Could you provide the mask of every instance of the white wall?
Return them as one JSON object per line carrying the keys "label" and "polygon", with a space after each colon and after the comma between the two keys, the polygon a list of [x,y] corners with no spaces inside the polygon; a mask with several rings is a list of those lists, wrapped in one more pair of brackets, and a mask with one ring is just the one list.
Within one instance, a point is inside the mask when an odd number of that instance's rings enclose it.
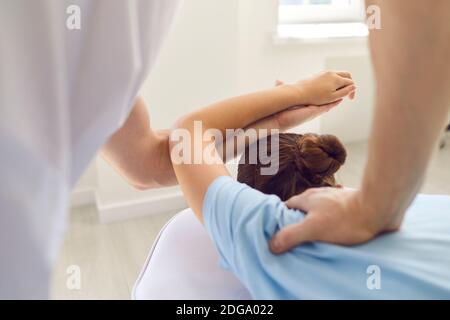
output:
{"label": "white wall", "polygon": [[342,69],[350,71],[358,87],[357,94],[355,101],[351,101],[345,100],[334,112],[330,112],[322,116],[320,120],[320,128],[322,133],[333,134],[339,137],[339,139],[345,142],[351,142],[365,140],[369,136],[371,126],[374,103],[374,91],[375,93],[374,80],[370,60],[367,55],[359,55],[353,56],[348,55],[326,58],[326,69]]}
{"label": "white wall", "polygon": [[[280,45],[273,41],[277,24],[277,0],[185,0],[176,24],[165,45],[159,60],[141,91],[150,106],[152,127],[160,129],[169,127],[178,116],[217,100],[241,93],[272,86],[275,80],[295,81],[331,66],[338,69],[351,67],[351,61],[345,57],[357,57],[358,63],[354,69],[362,83],[359,88],[371,88],[370,68],[365,41],[326,41],[318,43],[286,42]],[[101,218],[106,221],[129,216],[141,215],[185,206],[177,187],[142,192],[134,190],[101,159],[97,159],[89,174],[91,178],[82,180],[82,187],[86,188],[86,182],[94,184]],[[317,120],[300,127],[297,131],[319,132],[323,129],[344,137],[349,140],[364,139],[366,135],[365,129],[348,132],[347,126],[335,126],[334,122],[341,123],[342,118],[337,111],[334,115],[330,113],[324,121]],[[363,119],[362,123],[367,123],[370,112],[361,112],[357,115]],[[366,98],[361,108],[369,108],[370,102]]]}
{"label": "white wall", "polygon": [[178,17],[174,29],[166,43],[156,66],[141,91],[144,97],[149,102],[152,119],[152,125],[156,128],[167,128],[180,116],[190,111],[235,93],[237,73],[236,63],[237,59],[237,6],[238,0],[184,0],[184,4]]}
{"label": "white wall", "polygon": [[[361,89],[372,87],[372,81],[370,75],[370,60],[366,41],[359,39],[345,39],[301,42],[303,41],[274,41],[277,24],[277,0],[260,1],[256,0],[244,0],[239,3],[239,42],[238,85],[240,91],[254,90],[272,85],[275,80],[295,81],[328,68],[339,69],[350,68],[349,64],[344,61],[341,66],[338,60],[328,63],[333,57],[358,57],[366,62],[358,63],[357,67],[353,67],[351,71],[357,71],[360,66],[364,69],[357,73],[363,75],[366,71],[368,76],[359,77]],[[321,132],[321,120],[317,119],[294,130],[300,132]],[[351,141],[366,139],[366,134],[361,134],[354,137],[349,137]],[[333,121],[334,113],[329,113],[328,118],[329,122]],[[332,133],[339,135],[341,131],[334,127]],[[361,101],[356,100],[354,106]],[[365,107],[372,107],[366,103]],[[328,124],[323,129],[328,129]]]}

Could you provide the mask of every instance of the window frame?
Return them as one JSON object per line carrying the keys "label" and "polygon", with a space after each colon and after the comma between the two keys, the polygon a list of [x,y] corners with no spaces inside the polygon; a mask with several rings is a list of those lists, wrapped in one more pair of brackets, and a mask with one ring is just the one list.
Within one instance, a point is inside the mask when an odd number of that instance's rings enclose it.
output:
{"label": "window frame", "polygon": [[279,24],[313,24],[336,23],[363,22],[364,20],[364,1],[360,0],[348,0],[352,3],[347,7],[343,7],[342,5],[334,4],[318,4],[314,5],[292,4],[284,5],[280,3],[278,7],[279,12],[278,13]]}

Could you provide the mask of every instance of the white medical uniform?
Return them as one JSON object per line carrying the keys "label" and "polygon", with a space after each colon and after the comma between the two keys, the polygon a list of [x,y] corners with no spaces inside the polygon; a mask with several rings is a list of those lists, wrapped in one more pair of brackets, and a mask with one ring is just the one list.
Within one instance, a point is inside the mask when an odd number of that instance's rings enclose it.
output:
{"label": "white medical uniform", "polygon": [[[154,63],[179,4],[178,0],[0,0],[0,298],[48,298],[49,278],[63,235],[68,197],[71,189],[89,162],[108,137],[123,123],[129,113],[139,89]],[[81,29],[69,30],[65,21],[71,16],[66,11],[70,5],[77,5],[81,10]]]}

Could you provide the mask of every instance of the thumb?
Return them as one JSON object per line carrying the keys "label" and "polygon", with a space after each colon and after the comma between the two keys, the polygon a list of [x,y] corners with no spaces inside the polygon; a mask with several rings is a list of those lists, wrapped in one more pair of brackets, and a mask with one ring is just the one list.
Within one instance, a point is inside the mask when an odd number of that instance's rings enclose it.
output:
{"label": "thumb", "polygon": [[296,224],[290,225],[284,228],[276,234],[270,241],[269,246],[272,253],[276,254],[280,254],[286,252],[295,247],[303,243],[313,241],[317,239],[320,228],[316,220],[307,218],[311,215],[311,211],[303,221]]}
{"label": "thumb", "polygon": [[284,81],[278,80],[278,78],[275,82],[275,86],[279,86],[284,85]]}

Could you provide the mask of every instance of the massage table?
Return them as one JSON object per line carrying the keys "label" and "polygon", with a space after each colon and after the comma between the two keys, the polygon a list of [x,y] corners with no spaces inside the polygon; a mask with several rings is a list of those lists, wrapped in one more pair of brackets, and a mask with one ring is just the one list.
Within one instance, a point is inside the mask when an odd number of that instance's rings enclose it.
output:
{"label": "massage table", "polygon": [[231,300],[240,300],[251,299],[248,292],[231,272],[225,270],[219,266],[219,257],[206,231],[190,209],[186,209],[175,216],[166,224],[160,232],[148,256],[132,292],[132,299],[141,300],[155,299],[168,300],[178,299],[185,300]]}

